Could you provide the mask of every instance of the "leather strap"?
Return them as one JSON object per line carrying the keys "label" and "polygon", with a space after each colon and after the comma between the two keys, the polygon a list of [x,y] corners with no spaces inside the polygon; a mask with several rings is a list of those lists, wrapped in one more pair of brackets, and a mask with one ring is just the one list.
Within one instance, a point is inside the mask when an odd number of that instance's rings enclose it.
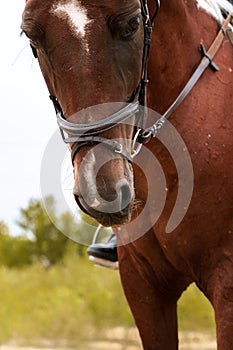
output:
{"label": "leather strap", "polygon": [[194,86],[201,76],[207,67],[210,65],[215,71],[219,69],[213,61],[213,59],[220,47],[226,34],[230,29],[228,28],[232,15],[233,14],[229,14],[223,24],[214,41],[208,51],[206,52],[205,48],[203,43],[201,43],[201,50],[203,57],[200,63],[191,77],[179,95],[168,109],[157,122],[150,127],[146,129],[141,131],[138,138],[138,142],[144,144],[148,142],[159,133],[166,121],[170,116],[177,108],[181,103]]}
{"label": "leather strap", "polygon": [[[98,135],[112,128],[128,119],[139,111],[139,105],[138,101],[132,103],[128,103],[123,107],[119,110],[111,115],[103,119],[94,121],[94,122],[86,124],[78,124],[70,122],[64,118],[63,113],[59,109],[55,107],[57,114],[57,121],[59,128],[68,134],[73,137],[77,137],[81,138],[81,137]],[[57,98],[55,101],[58,104]]]}
{"label": "leather strap", "polygon": [[74,161],[76,153],[78,152],[81,147],[86,146],[91,146],[95,144],[103,144],[114,151],[114,152],[118,154],[123,158],[132,163],[132,155],[128,153],[128,152],[124,150],[122,144],[120,144],[117,140],[109,139],[102,137],[96,136],[92,136],[94,137],[83,137],[79,139],[81,140],[77,140],[77,138],[70,138],[65,141],[65,142],[74,144],[71,147],[71,156],[72,164],[74,164]]}

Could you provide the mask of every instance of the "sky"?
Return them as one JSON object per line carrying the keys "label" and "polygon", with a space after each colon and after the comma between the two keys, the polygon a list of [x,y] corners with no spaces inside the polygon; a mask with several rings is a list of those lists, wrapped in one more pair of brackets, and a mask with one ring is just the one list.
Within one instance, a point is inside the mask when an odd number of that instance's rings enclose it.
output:
{"label": "sky", "polygon": [[20,36],[20,27],[22,14],[25,2],[24,0],[7,0],[2,7],[0,14],[0,33],[1,31],[0,56],[0,221],[4,221],[8,226],[12,234],[17,234],[18,229],[15,223],[20,213],[20,208],[26,208],[30,198],[40,198],[40,175],[41,161],[47,144],[54,133],[57,129],[55,114],[49,95],[37,62],[33,56],[28,41],[25,36]]}

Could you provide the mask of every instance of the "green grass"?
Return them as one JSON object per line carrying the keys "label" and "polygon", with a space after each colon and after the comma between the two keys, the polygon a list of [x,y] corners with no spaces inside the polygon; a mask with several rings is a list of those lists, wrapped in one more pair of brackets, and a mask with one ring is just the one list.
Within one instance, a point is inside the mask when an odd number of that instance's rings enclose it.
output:
{"label": "green grass", "polygon": [[209,331],[214,333],[215,329],[214,312],[212,307],[209,301],[197,287],[193,283],[183,294],[181,298],[178,303],[178,307],[179,325],[182,330],[189,330],[198,331],[200,330],[205,331]]}
{"label": "green grass", "polygon": [[[17,342],[29,344],[37,343],[44,339],[52,339],[54,344],[58,344],[64,340],[68,340],[68,346],[80,344],[84,340],[103,337],[104,329],[119,326],[129,327],[134,325],[133,319],[123,295],[118,272],[95,267],[86,258],[81,258],[71,253],[64,263],[45,270],[41,265],[34,265],[20,270],[0,268],[0,343],[6,342],[13,339]],[[191,286],[184,294],[179,303],[179,322],[182,329],[208,330],[214,328],[213,315],[209,304],[195,287]]]}
{"label": "green grass", "polygon": [[100,335],[102,330],[106,327],[112,327],[122,324],[129,326],[133,325],[133,321],[122,291],[118,273],[105,269],[96,268],[86,259],[71,256],[64,264],[58,265],[47,270],[40,266],[36,265],[20,270],[1,268],[0,273],[0,343],[13,338],[17,340],[23,339],[27,342],[44,338],[48,338],[61,340],[66,339],[75,344],[85,338]]}

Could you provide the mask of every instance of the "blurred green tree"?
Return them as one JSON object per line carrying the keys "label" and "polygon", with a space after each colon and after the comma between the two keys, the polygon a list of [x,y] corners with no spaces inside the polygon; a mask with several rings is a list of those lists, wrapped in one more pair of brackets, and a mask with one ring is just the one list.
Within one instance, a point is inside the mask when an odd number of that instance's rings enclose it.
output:
{"label": "blurred green tree", "polygon": [[[20,209],[20,218],[17,223],[31,239],[34,244],[33,253],[45,266],[49,266],[54,264],[61,260],[64,256],[66,252],[66,248],[68,237],[61,233],[57,227],[56,222],[60,219],[55,216],[54,200],[51,196],[46,199],[46,207],[48,214],[45,211],[40,200],[36,199],[30,199],[28,206],[24,209]],[[52,218],[52,221],[49,219]],[[55,224],[54,226],[53,221]]]}
{"label": "blurred green tree", "polygon": [[5,223],[1,221],[0,224],[0,265],[11,267],[20,267],[31,264],[33,260],[33,256],[32,252],[33,246],[32,242],[25,237],[21,236],[14,237],[10,235],[8,228]]}
{"label": "blurred green tree", "polygon": [[[17,221],[18,226],[22,229],[22,235],[14,237],[10,235],[7,225],[0,221],[0,264],[12,267],[18,267],[33,263],[38,260],[46,267],[53,265],[60,261],[62,261],[65,255],[75,251],[80,256],[84,256],[87,246],[92,243],[98,224],[95,220],[80,211],[80,217],[75,219],[69,211],[59,215],[56,215],[55,201],[53,197],[48,197],[45,199],[45,207],[40,199],[31,199],[25,208],[20,209],[20,215]],[[111,231],[103,228],[96,241],[107,241]]]}

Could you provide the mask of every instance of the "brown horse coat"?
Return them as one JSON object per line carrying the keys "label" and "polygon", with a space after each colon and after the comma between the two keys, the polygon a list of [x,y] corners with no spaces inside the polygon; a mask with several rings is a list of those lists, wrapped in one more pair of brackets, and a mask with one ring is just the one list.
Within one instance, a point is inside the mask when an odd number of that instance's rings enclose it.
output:
{"label": "brown horse coat", "polygon": [[[182,137],[191,157],[194,183],[184,178],[193,189],[190,205],[184,218],[171,233],[166,233],[166,228],[179,192],[179,180],[175,162],[161,140],[154,138],[145,146],[162,167],[166,180],[166,202],[158,221],[149,223],[160,199],[155,196],[145,214],[150,230],[134,241],[118,247],[121,278],[125,293],[140,333],[144,350],[174,350],[178,348],[177,322],[177,301],[190,282],[195,282],[211,302],[214,308],[216,317],[218,350],[232,350],[233,344],[233,187],[232,137],[233,123],[232,89],[233,85],[232,46],[229,40],[225,38],[214,60],[220,69],[217,73],[208,68],[190,93],[168,120]],[[100,2],[89,0],[55,2],[28,0],[24,12],[22,28],[29,37],[38,56],[40,65],[51,95],[56,96],[66,117],[73,122],[77,122],[76,112],[93,105],[107,102],[128,101],[140,80],[140,71],[143,48],[143,27],[140,21],[140,4],[138,0],[104,0]],[[197,1],[163,0],[154,24],[148,70],[149,79],[148,90],[148,107],[163,114],[178,95],[201,60],[199,46],[202,41],[208,49],[220,29],[216,19],[197,6]],[[130,219],[133,209],[133,219],[141,211],[148,198],[147,173],[154,179],[155,185],[161,181],[154,171],[149,157],[143,160],[143,169],[139,168],[135,159],[133,183],[131,164],[125,159],[113,157],[113,152],[101,144],[98,150],[90,145],[81,148],[74,158],[75,180],[74,194],[77,200],[87,212],[101,222],[113,225],[123,223]],[[115,199],[116,182],[123,180],[119,198],[127,197],[133,201],[128,207],[115,213],[108,213],[105,206],[96,200],[98,192],[106,202]],[[129,140],[134,136],[132,126],[119,125],[103,134],[107,138],[124,138],[124,148],[129,148]],[[145,224],[140,222],[124,235],[124,227],[120,230],[116,229],[119,243]],[[110,159],[99,171],[94,184],[93,179],[97,159]],[[91,117],[87,109],[83,111],[83,121]],[[149,9],[154,8],[154,1],[148,0]],[[77,23],[74,18],[75,8],[79,15]],[[85,195],[90,200],[89,205],[84,200]]]}

